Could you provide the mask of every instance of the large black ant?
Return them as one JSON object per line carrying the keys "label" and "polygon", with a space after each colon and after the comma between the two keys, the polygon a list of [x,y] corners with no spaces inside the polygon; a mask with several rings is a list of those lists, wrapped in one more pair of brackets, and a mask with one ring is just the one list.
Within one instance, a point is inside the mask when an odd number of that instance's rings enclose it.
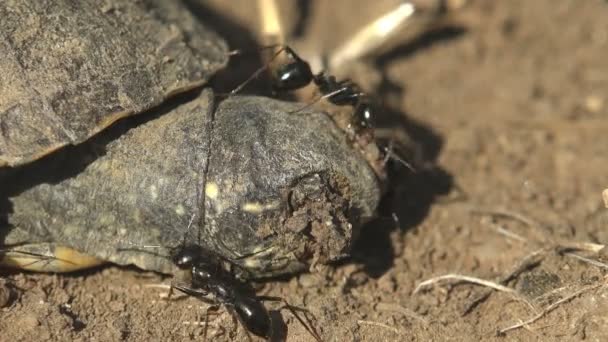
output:
{"label": "large black ant", "polygon": [[345,111],[331,109],[330,113],[337,126],[344,130],[347,136],[365,157],[381,179],[385,178],[384,166],[386,162],[382,159],[391,158],[395,153],[384,153],[372,142],[376,142],[375,131],[376,116],[374,103],[369,95],[362,91],[356,83],[349,79],[339,80],[334,76],[323,72],[313,73],[310,64],[302,58],[290,46],[278,44],[262,47],[262,50],[275,51],[267,59],[267,63],[254,72],[251,76],[230,92],[231,95],[238,93],[250,82],[266,70],[270,70],[270,81],[274,93],[283,93],[296,91],[306,88],[309,84],[314,84],[320,96],[308,104],[292,112],[299,112],[326,98],[329,103],[338,107],[343,106],[350,106],[353,110]]}
{"label": "large black ant", "polygon": [[[317,341],[321,340],[316,331],[307,325],[294,309],[303,310],[292,306],[286,302],[282,297],[258,296],[251,283],[239,280],[232,270],[228,270],[223,266],[226,262],[233,267],[240,267],[234,262],[198,245],[185,245],[173,252],[172,260],[179,269],[188,271],[190,284],[186,285],[173,283],[170,287],[197,298],[206,303],[223,305],[246,329],[247,334],[251,333],[269,340],[273,332],[271,318],[262,301],[282,301],[285,305],[306,329]],[[214,299],[206,298],[209,294],[214,295]],[[205,336],[207,326],[205,324]]]}
{"label": "large black ant", "polygon": [[[322,341],[315,330],[305,323],[295,311],[308,311],[291,305],[281,297],[267,296],[258,296],[251,283],[237,278],[236,269],[247,275],[251,272],[234,261],[198,244],[186,242],[187,233],[191,228],[197,215],[192,215],[182,242],[179,246],[167,248],[170,252],[168,256],[176,267],[186,273],[184,278],[180,279],[181,282],[174,282],[170,285],[169,294],[175,289],[194,297],[208,304],[215,305],[208,309],[206,319],[210,311],[215,310],[222,304],[245,328],[248,336],[250,332],[263,338],[270,339],[274,332],[270,315],[262,301],[281,301],[285,305],[280,309],[287,308],[305,328],[317,341]],[[163,248],[158,245],[146,245],[142,247],[155,248]],[[133,250],[130,248],[119,248],[120,251]],[[205,324],[204,335],[206,339],[207,325]],[[212,298],[207,297],[212,294]],[[240,258],[250,256],[246,255]]]}
{"label": "large black ant", "polygon": [[[372,129],[375,124],[375,114],[369,96],[362,91],[358,85],[349,79],[338,81],[335,76],[326,74],[325,72],[313,73],[309,63],[300,57],[293,49],[286,45],[270,45],[263,49],[278,49],[270,59],[267,65],[263,66],[231,92],[231,94],[237,93],[247,84],[265,70],[270,67],[272,87],[275,92],[285,92],[294,91],[305,87],[312,82],[316,85],[322,96],[313,103],[325,98],[331,103],[338,106],[350,105],[354,110],[351,121],[351,125],[357,133],[365,129]],[[285,58],[277,58],[283,54]]]}

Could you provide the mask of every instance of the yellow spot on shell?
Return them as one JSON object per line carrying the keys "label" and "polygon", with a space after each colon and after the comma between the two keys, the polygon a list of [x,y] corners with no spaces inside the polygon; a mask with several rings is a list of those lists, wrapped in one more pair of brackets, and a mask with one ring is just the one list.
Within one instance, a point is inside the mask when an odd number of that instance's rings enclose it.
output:
{"label": "yellow spot on shell", "polygon": [[156,200],[158,197],[158,190],[156,186],[155,185],[151,185],[150,188],[150,194],[153,200]]}
{"label": "yellow spot on shell", "polygon": [[278,207],[278,203],[276,202],[272,202],[264,204],[265,203],[253,202],[248,202],[244,204],[243,204],[241,208],[243,211],[254,214],[259,214],[267,210],[271,210],[276,208]]}
{"label": "yellow spot on shell", "polygon": [[175,209],[176,214],[180,216],[183,216],[185,213],[185,208],[182,206],[184,205],[178,204]]}
{"label": "yellow spot on shell", "polygon": [[212,199],[216,199],[218,197],[219,193],[219,188],[217,184],[212,182],[210,182],[206,184],[205,188],[205,192],[206,196]]}
{"label": "yellow spot on shell", "polygon": [[4,266],[39,272],[70,272],[93,267],[104,263],[104,261],[94,257],[82,253],[71,248],[58,246],[54,248],[53,252],[48,257],[44,257],[19,253],[13,253],[9,252],[0,260],[0,264]]}
{"label": "yellow spot on shell", "polygon": [[245,267],[252,269],[256,269],[261,267],[262,264],[261,263],[258,259],[254,259],[253,258],[245,260]]}

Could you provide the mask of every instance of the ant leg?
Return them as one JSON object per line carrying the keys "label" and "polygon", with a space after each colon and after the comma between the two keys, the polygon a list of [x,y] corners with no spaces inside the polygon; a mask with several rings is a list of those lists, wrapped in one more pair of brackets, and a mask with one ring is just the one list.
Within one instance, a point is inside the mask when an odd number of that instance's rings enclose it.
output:
{"label": "ant leg", "polygon": [[383,161],[383,166],[387,166],[386,165],[390,159],[394,160],[401,164],[412,172],[415,173],[417,171],[412,164],[405,160],[400,154],[401,153],[396,152],[394,145],[394,139],[391,139],[388,144],[384,149],[385,155]]}
{"label": "ant leg", "polygon": [[232,318],[233,322],[233,329],[230,336],[232,338],[236,337],[237,331],[238,333],[238,328],[239,324],[242,325],[247,336],[249,341],[251,342],[253,341],[251,336],[248,330],[245,325],[235,311],[230,307],[225,306],[227,311],[228,311]]}
{"label": "ant leg", "polygon": [[[262,301],[268,301],[281,302],[285,305],[278,310],[286,309],[285,308],[289,310],[300,323],[308,332],[312,336],[319,342],[322,341],[316,330],[306,314],[310,314],[314,319],[316,319],[310,311],[305,308],[294,306],[288,303],[285,299],[281,297],[271,296],[257,296],[257,300],[258,299]],[[298,315],[296,311],[304,312],[304,316],[308,322],[307,323]]]}
{"label": "ant leg", "polygon": [[[183,300],[188,298],[188,296],[184,296],[175,298],[172,298],[172,297],[174,293],[173,289],[178,287],[172,284],[148,284],[144,286],[150,288],[161,288],[165,289],[168,288],[168,292],[167,293],[163,295],[161,293],[161,298],[164,300],[168,301],[172,300],[174,301]],[[185,292],[180,290],[180,292],[186,293]],[[188,295],[193,296],[192,294],[188,294]]]}
{"label": "ant leg", "polygon": [[204,338],[204,342],[205,341],[207,340],[207,336],[209,320],[209,316],[211,313],[212,312],[217,315],[217,311],[218,311],[220,306],[216,304],[216,305],[209,306],[206,311],[205,317],[204,330],[203,334]]}
{"label": "ant leg", "polygon": [[252,75],[231,91],[228,95],[229,96],[233,95],[241,91],[245,86],[258,77],[265,71],[269,68],[272,62],[284,51],[285,51],[286,47],[282,45],[279,46],[281,46],[277,52],[275,52],[266,64],[256,70]]}
{"label": "ant leg", "polygon": [[212,305],[216,305],[217,301],[207,298],[205,297],[210,293],[207,291],[205,291],[201,289],[192,288],[187,286],[185,286],[178,284],[176,285],[172,284],[171,287],[176,289],[190,296],[194,297],[203,302]]}
{"label": "ant leg", "polygon": [[253,272],[245,266],[240,265],[235,261],[244,261],[245,265],[246,265],[248,261],[247,259],[257,256],[271,255],[275,248],[272,246],[266,247],[260,250],[255,251],[244,254],[234,258],[235,259],[230,259],[222,257],[222,259],[226,261],[233,267],[245,273],[250,277],[254,276]]}
{"label": "ant leg", "polygon": [[174,287],[171,283],[169,286],[169,290],[168,290],[166,298],[167,300],[171,300],[172,294],[173,296],[173,291]]}
{"label": "ant leg", "polygon": [[309,108],[320,101],[327,98],[340,94],[340,93],[348,91],[350,88],[349,86],[345,86],[330,92],[319,97],[318,97],[309,103],[304,106],[301,107],[288,113],[289,114],[293,114],[304,110]]}

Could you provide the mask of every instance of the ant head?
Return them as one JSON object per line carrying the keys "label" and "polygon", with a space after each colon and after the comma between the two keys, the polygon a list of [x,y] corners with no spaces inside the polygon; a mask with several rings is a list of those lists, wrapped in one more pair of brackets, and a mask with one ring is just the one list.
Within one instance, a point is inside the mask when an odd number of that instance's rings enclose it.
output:
{"label": "ant head", "polygon": [[370,103],[366,101],[361,101],[357,106],[353,115],[353,120],[352,124],[359,129],[370,129],[375,127],[375,123],[376,117],[375,112],[373,107]]}
{"label": "ant head", "polygon": [[302,88],[310,83],[313,79],[313,74],[310,65],[302,59],[289,47],[284,47],[284,52],[288,60],[286,63],[278,65],[273,73],[273,87],[278,91],[291,91]]}
{"label": "ant head", "polygon": [[172,260],[177,267],[184,269],[191,268],[198,260],[201,254],[200,248],[195,245],[188,245],[178,249],[172,256]]}

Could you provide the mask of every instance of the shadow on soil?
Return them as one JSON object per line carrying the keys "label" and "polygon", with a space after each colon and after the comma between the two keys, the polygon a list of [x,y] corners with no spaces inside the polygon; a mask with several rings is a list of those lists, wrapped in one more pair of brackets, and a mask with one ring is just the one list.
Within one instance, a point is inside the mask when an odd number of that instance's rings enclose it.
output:
{"label": "shadow on soil", "polygon": [[[390,237],[392,232],[399,229],[403,232],[418,225],[426,216],[431,205],[437,197],[449,193],[453,186],[452,176],[445,170],[435,164],[443,144],[442,138],[429,127],[412,119],[397,106],[386,106],[382,111],[382,117],[378,118],[379,127],[388,127],[403,131],[414,143],[407,143],[399,153],[410,163],[414,165],[415,171],[410,170],[396,162],[389,162],[390,189],[380,205],[379,216],[366,225],[353,249],[351,261],[362,264],[367,274],[372,277],[379,277],[392,267],[395,254]],[[226,69],[218,73],[212,81],[213,88],[220,93],[228,93],[255,72],[262,64],[259,54],[260,46],[256,39],[247,28],[236,23],[220,13],[194,0],[184,1],[191,11],[226,39],[230,47],[239,47],[241,53],[233,58]],[[441,27],[426,33],[407,44],[398,46],[374,61],[377,69],[385,73],[391,61],[408,57],[437,43],[458,38],[466,32],[462,27]],[[388,98],[404,98],[406,90],[389,82],[387,77],[383,77],[384,81],[376,93],[382,95],[378,97],[383,103]],[[243,93],[253,92],[268,95],[271,91],[270,81],[262,76],[248,84]],[[302,34],[301,29],[308,19],[309,10],[304,2],[298,2],[302,13],[294,31],[295,35]],[[392,218],[397,217],[398,223]]]}
{"label": "shadow on soil", "polygon": [[[412,166],[413,170],[394,160],[389,161],[388,167],[389,175],[389,183],[388,190],[379,207],[378,217],[371,221],[363,228],[360,236],[353,247],[352,258],[354,262],[362,264],[366,273],[373,278],[379,278],[392,267],[396,253],[391,241],[391,233],[397,230],[404,232],[419,225],[427,215],[431,205],[436,201],[437,197],[450,193],[454,186],[452,176],[436,163],[443,145],[443,138],[423,123],[410,119],[409,114],[390,104],[382,108],[382,116],[378,118],[378,126],[406,133],[408,141],[395,151]],[[383,80],[377,92],[378,98],[386,104],[392,99],[402,99],[406,94],[406,90],[399,86],[390,82],[386,74],[387,67],[393,60],[405,58],[442,41],[455,39],[466,33],[462,27],[447,27],[424,34],[409,44],[399,46],[376,60],[376,66],[383,74]]]}

